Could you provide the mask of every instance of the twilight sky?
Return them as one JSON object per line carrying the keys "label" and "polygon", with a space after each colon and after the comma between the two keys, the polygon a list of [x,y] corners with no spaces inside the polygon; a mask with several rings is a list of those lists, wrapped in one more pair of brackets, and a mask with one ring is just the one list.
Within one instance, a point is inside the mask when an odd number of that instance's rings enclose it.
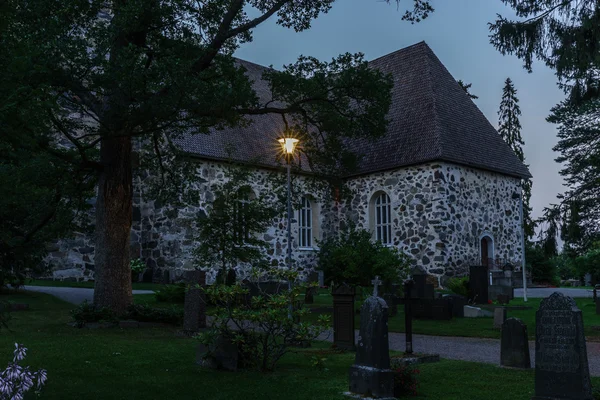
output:
{"label": "twilight sky", "polygon": [[[503,56],[489,44],[487,23],[493,21],[497,13],[509,18],[515,15],[498,0],[432,0],[435,11],[429,18],[418,24],[412,25],[401,20],[403,9],[397,10],[396,5],[376,0],[337,0],[331,11],[317,19],[310,30],[300,33],[277,26],[272,19],[255,29],[253,42],[245,45],[236,52],[236,56],[256,63],[281,69],[282,65],[294,62],[299,55],[310,55],[326,61],[341,53],[350,52],[361,52],[370,60],[424,40],[431,48],[454,77],[472,84],[471,92],[480,98],[474,101],[494,127],[498,126],[498,110],[504,81],[508,76],[512,79],[518,92],[522,114],[521,120],[526,160],[534,177],[532,203],[535,217],[539,216],[545,206],[556,201],[556,194],[563,191],[562,180],[558,173],[560,166],[554,160],[556,154],[551,150],[557,141],[555,127],[544,120],[552,107],[565,97],[556,84],[557,80],[552,71],[539,62],[535,63],[533,73],[529,74],[522,67],[522,63],[514,56]],[[410,5],[412,1],[402,0],[401,5]]]}

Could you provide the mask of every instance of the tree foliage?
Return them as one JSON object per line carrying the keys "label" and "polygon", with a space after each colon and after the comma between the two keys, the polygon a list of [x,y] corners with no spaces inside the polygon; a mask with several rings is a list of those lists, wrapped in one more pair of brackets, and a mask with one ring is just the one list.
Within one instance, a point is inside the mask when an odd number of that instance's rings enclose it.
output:
{"label": "tree foliage", "polygon": [[461,80],[456,81],[459,85],[467,94],[472,100],[478,99],[479,97],[471,93],[470,90],[472,83],[467,84]]}
{"label": "tree foliage", "polygon": [[[10,75],[11,82],[19,85],[19,93],[30,93],[28,100],[34,109],[35,122],[61,140],[46,140],[42,145],[53,157],[69,164],[75,174],[90,174],[97,178],[94,304],[122,314],[132,302],[129,263],[129,237],[131,225],[133,187],[132,154],[134,145],[141,146],[148,166],[154,165],[162,176],[165,189],[179,189],[191,180],[183,176],[194,169],[186,166],[175,141],[184,134],[206,134],[218,129],[248,124],[252,115],[274,114],[281,116],[291,127],[303,132],[306,151],[317,161],[326,160],[324,170],[344,167],[345,152],[338,151],[346,136],[376,136],[384,133],[390,100],[391,83],[388,77],[368,67],[361,54],[343,55],[323,63],[305,56],[280,71],[266,74],[272,97],[261,102],[244,68],[232,55],[239,46],[252,40],[252,30],[272,17],[281,26],[300,32],[309,28],[313,20],[331,9],[334,0],[301,1],[285,0],[210,0],[202,2],[183,0],[29,0],[5,0],[1,6],[12,17],[3,19],[2,49],[5,56],[20,63],[23,73]],[[427,0],[413,0],[403,19],[416,23],[433,11]],[[18,132],[18,141],[29,140],[29,120]],[[62,151],[56,143],[67,142],[71,151]],[[338,157],[340,161],[330,161],[329,157]]]}
{"label": "tree foliage", "polygon": [[[521,134],[521,126],[519,118],[521,116],[521,112],[517,95],[517,91],[511,79],[507,77],[503,90],[503,94],[498,113],[499,117],[499,126],[498,131],[503,140],[505,141],[517,156],[521,162],[525,162],[525,158],[523,149],[524,143]],[[535,223],[532,218],[532,208],[530,204],[531,197],[532,183],[532,179],[527,179],[522,182],[523,210],[523,220],[525,235],[528,240],[535,234]]]}
{"label": "tree foliage", "polygon": [[383,246],[380,241],[372,241],[372,232],[350,225],[337,235],[331,235],[319,242],[318,263],[319,269],[324,270],[326,282],[334,281],[336,285],[343,284],[365,286],[370,286],[372,278],[379,275],[387,286],[401,283],[408,275],[411,262],[408,256],[400,252],[397,248]]}
{"label": "tree foliage", "polygon": [[264,198],[263,194],[256,196],[249,184],[252,180],[252,174],[249,170],[238,167],[231,167],[228,171],[225,183],[215,185],[211,188],[215,195],[215,199],[207,208],[207,213],[201,212],[197,220],[198,234],[196,241],[200,244],[194,251],[196,265],[200,268],[214,268],[218,270],[219,283],[225,283],[227,275],[240,263],[245,263],[257,268],[265,262],[265,252],[269,243],[264,240],[261,235],[271,226],[276,215],[282,212],[281,204],[273,203]]}

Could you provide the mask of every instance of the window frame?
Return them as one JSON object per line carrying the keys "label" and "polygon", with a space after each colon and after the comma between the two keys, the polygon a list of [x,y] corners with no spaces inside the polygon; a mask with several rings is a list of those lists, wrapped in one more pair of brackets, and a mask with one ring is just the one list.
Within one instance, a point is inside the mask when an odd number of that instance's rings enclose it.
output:
{"label": "window frame", "polygon": [[314,213],[313,205],[310,198],[306,196],[303,196],[298,211],[298,245],[299,249],[312,250],[314,249],[315,232],[313,223]]}
{"label": "window frame", "polygon": [[372,204],[373,208],[373,219],[374,239],[381,242],[385,246],[393,246],[392,233],[391,197],[385,192],[379,192],[374,195],[374,200]]}

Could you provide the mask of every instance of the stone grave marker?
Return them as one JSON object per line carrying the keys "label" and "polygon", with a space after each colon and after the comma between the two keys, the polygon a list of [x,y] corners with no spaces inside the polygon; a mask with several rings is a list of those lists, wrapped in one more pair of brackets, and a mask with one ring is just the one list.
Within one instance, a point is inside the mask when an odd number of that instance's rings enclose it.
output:
{"label": "stone grave marker", "polygon": [[453,294],[446,294],[448,295],[443,295],[442,299],[447,299],[451,301],[452,311],[452,316],[462,318],[464,317],[464,306],[467,305],[467,301],[465,297],[459,295]]}
{"label": "stone grave marker", "polygon": [[361,321],[357,352],[356,350],[355,363],[350,367],[349,376],[349,394],[356,394],[373,398],[393,399],[394,389],[394,374],[390,367],[388,335],[388,307],[384,300],[378,296],[378,285],[382,282],[377,278],[373,281],[374,293],[363,304],[361,308]]}
{"label": "stone grave marker", "polygon": [[582,312],[578,309],[574,300],[560,293],[556,292],[542,301],[536,315],[535,385],[535,394],[532,400],[551,400],[560,399],[593,400],[584,332]]}
{"label": "stone grave marker", "polygon": [[502,326],[501,339],[501,366],[526,369],[531,368],[531,364],[529,346],[528,340],[527,327],[520,319],[514,318],[508,318]]}
{"label": "stone grave marker", "polygon": [[333,327],[334,333],[333,342],[336,346],[344,349],[355,350],[355,331],[354,327],[355,323],[354,300],[355,296],[355,290],[353,286],[341,285],[334,288],[333,293]]}
{"label": "stone grave marker", "polygon": [[507,316],[507,309],[504,307],[499,307],[494,309],[494,313],[493,328],[496,329],[501,329],[503,324],[506,320]]}
{"label": "stone grave marker", "polygon": [[202,289],[195,285],[205,286],[206,282],[206,274],[204,271],[194,270],[192,271],[186,271],[184,276],[186,284],[189,285],[185,294],[184,307],[184,316],[183,331],[189,334],[192,334],[206,327],[206,303],[204,294]]}
{"label": "stone grave marker", "polygon": [[488,290],[489,278],[488,271],[487,267],[481,266],[470,266],[469,285],[469,298],[476,304],[488,304]]}

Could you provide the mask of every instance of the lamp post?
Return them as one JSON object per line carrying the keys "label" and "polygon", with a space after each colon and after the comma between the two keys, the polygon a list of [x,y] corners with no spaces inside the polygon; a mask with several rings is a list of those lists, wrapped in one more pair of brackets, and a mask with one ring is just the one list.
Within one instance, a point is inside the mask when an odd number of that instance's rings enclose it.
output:
{"label": "lamp post", "polygon": [[[287,165],[287,238],[288,242],[287,253],[287,262],[288,270],[291,271],[292,265],[292,254],[291,231],[292,210],[291,199],[291,163],[294,151],[299,141],[298,139],[290,137],[283,137],[278,140],[282,147],[283,153],[286,159]],[[288,278],[288,289],[291,289],[291,280]]]}

